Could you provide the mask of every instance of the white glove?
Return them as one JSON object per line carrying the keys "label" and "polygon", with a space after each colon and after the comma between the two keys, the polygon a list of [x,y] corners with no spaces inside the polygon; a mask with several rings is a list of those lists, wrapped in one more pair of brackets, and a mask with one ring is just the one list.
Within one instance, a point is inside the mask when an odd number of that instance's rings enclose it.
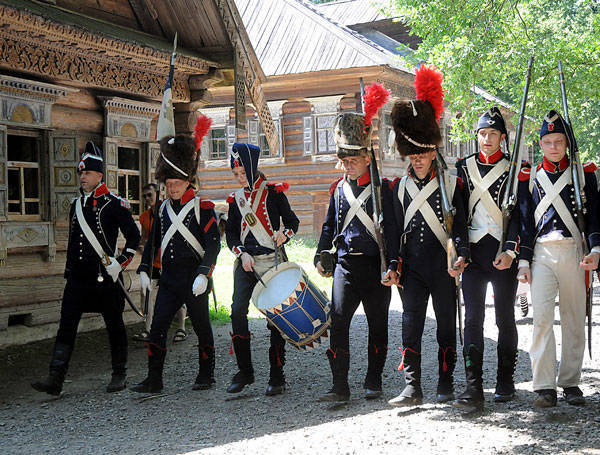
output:
{"label": "white glove", "polygon": [[122,270],[122,268],[120,264],[115,257],[110,257],[110,262],[109,264],[105,266],[105,268],[107,272],[113,280],[113,282],[116,282],[118,278],[119,274]]}
{"label": "white glove", "polygon": [[206,276],[201,274],[199,274],[195,279],[193,283],[192,290],[194,296],[198,296],[202,294],[206,291],[208,284],[208,280]]}
{"label": "white glove", "polygon": [[142,294],[145,296],[147,292],[152,292],[154,286],[147,273],[143,271],[141,272],[140,273],[140,282]]}

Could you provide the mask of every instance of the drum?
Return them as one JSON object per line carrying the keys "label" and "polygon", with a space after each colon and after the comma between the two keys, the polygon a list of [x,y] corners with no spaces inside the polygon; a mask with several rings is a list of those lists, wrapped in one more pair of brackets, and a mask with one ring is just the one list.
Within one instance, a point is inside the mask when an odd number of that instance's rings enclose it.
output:
{"label": "drum", "polygon": [[266,287],[259,282],[254,289],[252,296],[252,301],[257,308],[280,332],[285,339],[299,349],[304,350],[320,345],[322,338],[327,337],[327,331],[330,324],[330,310],[331,304],[323,293],[309,280],[307,275],[298,264],[291,262],[285,262],[267,271],[262,277]]}

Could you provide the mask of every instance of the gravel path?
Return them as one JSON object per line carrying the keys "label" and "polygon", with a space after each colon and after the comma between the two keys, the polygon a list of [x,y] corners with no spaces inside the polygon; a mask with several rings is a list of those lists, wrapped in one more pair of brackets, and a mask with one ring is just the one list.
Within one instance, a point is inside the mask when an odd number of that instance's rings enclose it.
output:
{"label": "gravel path", "polygon": [[[384,374],[384,399],[366,402],[362,397],[362,383],[366,368],[367,321],[361,312],[356,315],[351,328],[352,361],[350,374],[351,402],[343,405],[322,404],[315,399],[330,387],[330,373],[325,355],[326,345],[305,353],[289,348],[286,369],[289,390],[282,396],[264,397],[268,376],[268,331],[263,320],[251,321],[256,382],[235,397],[224,392],[232,374],[236,371],[234,357],[229,355],[229,324],[215,329],[217,361],[216,388],[209,391],[191,391],[196,374],[197,356],[195,336],[170,347],[165,368],[165,395],[148,399],[129,391],[112,394],[103,392],[111,374],[106,334],[102,331],[79,335],[63,395],[57,399],[33,391],[28,384],[46,375],[52,341],[44,341],[0,351],[0,453],[5,454],[168,454],[215,453],[342,454],[422,453],[501,454],[600,454],[600,303],[595,305],[594,347],[595,361],[585,357],[582,389],[588,398],[587,406],[572,408],[561,400],[555,409],[534,411],[531,406],[533,398],[528,350],[532,329],[531,318],[519,319],[519,360],[516,378],[519,399],[505,404],[492,404],[495,370],[497,333],[494,326],[493,307],[487,307],[485,364],[486,412],[475,416],[464,416],[450,406],[434,404],[437,355],[435,341],[435,323],[431,310],[425,328],[423,362],[425,405],[410,409],[389,408],[386,401],[399,393],[403,386],[402,374],[398,372],[401,317],[399,297],[394,293],[390,319],[390,350]],[[146,355],[143,345],[130,342],[130,384],[145,378]],[[458,391],[464,388],[464,371],[461,356],[455,377]]]}

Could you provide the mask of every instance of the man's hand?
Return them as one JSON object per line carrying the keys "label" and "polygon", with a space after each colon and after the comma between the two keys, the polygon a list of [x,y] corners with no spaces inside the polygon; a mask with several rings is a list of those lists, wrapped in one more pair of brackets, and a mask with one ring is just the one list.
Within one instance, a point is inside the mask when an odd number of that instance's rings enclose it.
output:
{"label": "man's hand", "polygon": [[319,274],[324,277],[330,277],[334,274],[332,273],[325,273],[325,271],[321,264],[320,260],[318,263],[317,261],[316,267]]}
{"label": "man's hand", "polygon": [[152,292],[153,288],[153,284],[148,275],[146,272],[142,271],[141,273],[140,271],[140,283],[142,294],[145,296],[147,292]]}
{"label": "man's hand", "polygon": [[202,274],[199,274],[195,279],[192,286],[192,291],[194,295],[194,296],[198,296],[206,292],[207,286],[208,284],[208,280],[206,276]]}
{"label": "man's hand", "polygon": [[255,262],[254,258],[249,254],[245,252],[240,256],[240,257],[242,264],[243,269],[247,272],[252,272],[254,268]]}
{"label": "man's hand", "polygon": [[451,277],[456,277],[460,275],[464,270],[466,266],[465,259],[464,257],[460,256],[459,256],[453,265],[452,269],[448,269],[448,272]]}
{"label": "man's hand", "polygon": [[521,283],[526,283],[531,284],[531,270],[529,266],[519,267],[517,278]]}
{"label": "man's hand", "polygon": [[276,239],[276,244],[278,247],[285,243],[287,241],[288,237],[280,231],[281,232],[278,232]]}
{"label": "man's hand", "polygon": [[397,285],[399,281],[399,277],[398,273],[394,270],[388,270],[383,278],[381,282],[383,285],[391,287],[391,286],[396,285]]}
{"label": "man's hand", "polygon": [[598,264],[600,257],[600,253],[595,252],[591,252],[583,258],[583,259],[580,263],[580,267],[587,271],[596,270],[598,266]]}
{"label": "man's hand", "polygon": [[505,270],[511,267],[513,260],[513,259],[508,253],[504,252],[503,252],[494,260],[493,264],[496,269],[501,270]]}
{"label": "man's hand", "polygon": [[121,266],[115,257],[110,257],[110,263],[107,265],[105,265],[105,268],[110,277],[112,278],[113,282],[116,282],[119,276],[119,274],[122,270]]}

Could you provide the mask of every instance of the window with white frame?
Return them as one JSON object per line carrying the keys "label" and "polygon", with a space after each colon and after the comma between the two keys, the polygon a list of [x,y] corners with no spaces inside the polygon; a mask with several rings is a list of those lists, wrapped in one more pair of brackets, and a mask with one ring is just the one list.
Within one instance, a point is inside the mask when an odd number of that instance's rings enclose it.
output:
{"label": "window with white frame", "polygon": [[209,146],[209,159],[214,160],[223,159],[227,159],[228,145],[226,125],[211,127],[210,133],[210,137],[208,142]]}
{"label": "window with white frame", "polygon": [[336,146],[333,131],[334,121],[337,114],[323,114],[315,116],[316,152],[316,154],[332,154],[336,153]]}
{"label": "window with white frame", "polygon": [[38,132],[30,131],[13,131],[9,130],[7,136],[7,165],[8,187],[8,215],[10,219],[17,219],[36,220],[41,219],[41,190],[40,157],[41,139]]}
{"label": "window with white frame", "polygon": [[118,169],[117,173],[118,181],[118,190],[119,196],[125,198],[129,201],[133,215],[140,215],[141,171],[141,153],[139,148],[134,146],[118,146]]}
{"label": "window with white frame", "polygon": [[283,147],[283,138],[281,132],[281,118],[273,118],[272,121],[279,138],[280,150],[276,152],[271,151],[265,134],[258,118],[258,115],[253,118],[248,119],[248,142],[259,147],[261,151],[261,157],[274,157],[279,155]]}

